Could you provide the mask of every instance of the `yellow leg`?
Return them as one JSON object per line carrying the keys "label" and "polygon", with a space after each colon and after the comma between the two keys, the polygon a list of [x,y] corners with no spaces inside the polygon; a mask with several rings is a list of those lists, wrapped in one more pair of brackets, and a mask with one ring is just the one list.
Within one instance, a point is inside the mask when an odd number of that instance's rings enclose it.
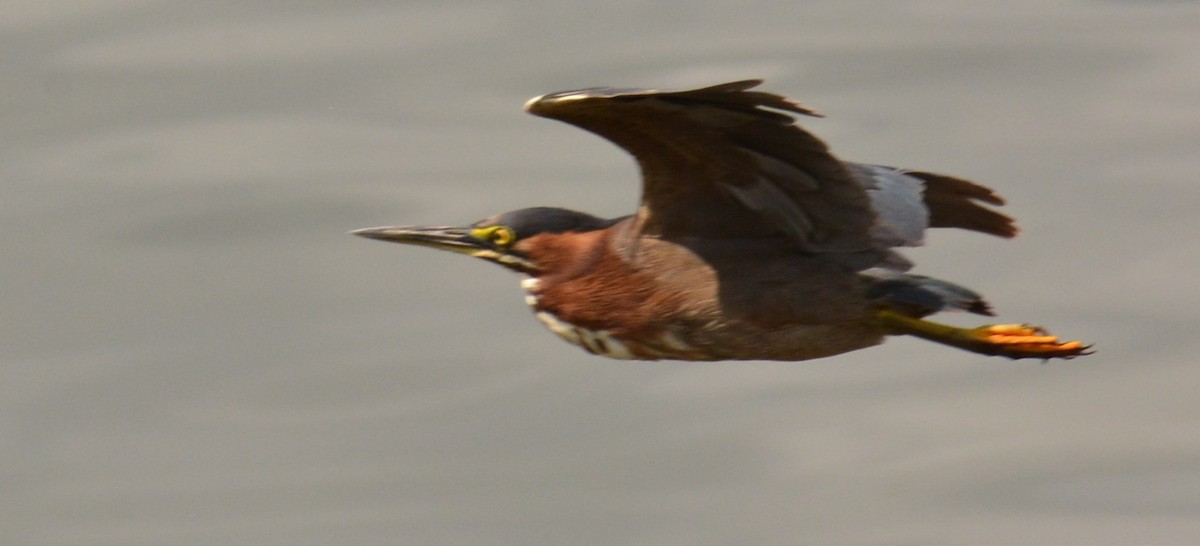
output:
{"label": "yellow leg", "polygon": [[876,315],[878,322],[895,334],[911,335],[935,342],[986,355],[1002,356],[1014,359],[1027,358],[1071,358],[1092,353],[1089,347],[1078,341],[1060,342],[1056,336],[1049,335],[1044,329],[1035,326],[1010,324],[1000,325],[987,325],[974,328],[960,328],[906,316],[890,310],[879,310]]}

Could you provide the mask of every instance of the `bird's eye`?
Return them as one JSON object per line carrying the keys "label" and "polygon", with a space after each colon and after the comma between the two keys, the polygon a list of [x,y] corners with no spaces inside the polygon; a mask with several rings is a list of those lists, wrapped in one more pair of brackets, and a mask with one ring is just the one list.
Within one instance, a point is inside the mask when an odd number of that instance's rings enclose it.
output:
{"label": "bird's eye", "polygon": [[507,247],[516,241],[516,234],[509,228],[502,226],[491,226],[477,229],[471,234],[476,237],[486,240],[500,247]]}
{"label": "bird's eye", "polygon": [[510,246],[516,239],[516,234],[510,229],[505,227],[497,226],[491,234],[491,240],[499,246]]}

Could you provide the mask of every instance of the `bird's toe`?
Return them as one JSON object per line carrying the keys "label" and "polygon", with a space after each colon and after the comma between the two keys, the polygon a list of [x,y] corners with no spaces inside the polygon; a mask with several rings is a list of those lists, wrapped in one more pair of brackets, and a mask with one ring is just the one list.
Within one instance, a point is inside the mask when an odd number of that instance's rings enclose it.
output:
{"label": "bird's toe", "polygon": [[993,354],[1016,359],[1023,358],[1063,358],[1068,359],[1092,353],[1091,346],[1078,341],[1060,341],[1058,337],[1050,334],[1042,327],[1023,324],[1000,324],[983,326],[970,330],[972,337],[987,346]]}

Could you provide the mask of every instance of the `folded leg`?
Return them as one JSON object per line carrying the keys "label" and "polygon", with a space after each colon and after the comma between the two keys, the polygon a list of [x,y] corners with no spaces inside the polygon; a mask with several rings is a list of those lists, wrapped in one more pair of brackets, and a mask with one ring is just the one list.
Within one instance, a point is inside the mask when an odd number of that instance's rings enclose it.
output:
{"label": "folded leg", "polygon": [[1062,358],[1067,359],[1092,353],[1089,346],[1077,341],[1062,342],[1056,336],[1050,335],[1042,328],[1028,325],[988,325],[972,328],[963,328],[946,325],[904,315],[895,311],[885,309],[877,312],[876,319],[893,334],[909,335],[984,355],[1002,356],[1014,359],[1027,358]]}

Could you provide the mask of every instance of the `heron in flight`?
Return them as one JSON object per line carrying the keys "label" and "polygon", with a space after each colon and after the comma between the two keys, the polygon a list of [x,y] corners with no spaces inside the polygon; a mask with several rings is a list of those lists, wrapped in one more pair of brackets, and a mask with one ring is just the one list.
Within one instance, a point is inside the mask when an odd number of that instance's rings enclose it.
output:
{"label": "heron in flight", "polygon": [[820,115],[780,95],[754,90],[762,81],[746,80],[689,90],[593,88],[547,94],[530,100],[524,108],[532,114],[565,122],[604,137],[634,156],[642,175],[641,202],[634,214],[608,219],[562,208],[534,207],[504,213],[461,227],[377,227],[353,232],[364,237],[455,252],[494,262],[526,277],[520,282],[536,318],[558,336],[592,353],[613,358],[651,360],[804,360],[834,355],[879,344],[889,335],[909,335],[976,353],[1014,358],[1071,358],[1089,353],[1089,347],[1078,341],[1062,341],[1036,326],[1002,323],[966,329],[926,320],[933,313],[955,310],[991,316],[991,308],[978,293],[953,283],[908,272],[912,264],[894,249],[920,245],[928,228],[958,228],[1009,239],[1018,232],[1011,218],[993,209],[1004,201],[988,187],[953,176],[839,160],[823,142],[796,124],[795,115]]}

